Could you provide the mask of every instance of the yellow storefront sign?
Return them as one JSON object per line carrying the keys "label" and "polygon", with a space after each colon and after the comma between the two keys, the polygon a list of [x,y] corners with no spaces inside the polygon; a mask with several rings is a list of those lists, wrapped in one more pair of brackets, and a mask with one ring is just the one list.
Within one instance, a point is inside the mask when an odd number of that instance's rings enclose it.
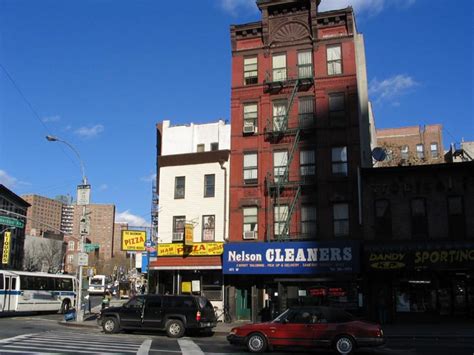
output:
{"label": "yellow storefront sign", "polygon": [[145,249],[146,232],[145,231],[124,230],[122,233],[122,251],[144,251]]}
{"label": "yellow storefront sign", "polygon": [[158,246],[158,256],[181,256],[185,254],[191,256],[198,256],[219,255],[223,255],[223,243],[219,243],[195,243],[189,246],[184,246],[181,244],[172,244],[174,243],[160,244]]}
{"label": "yellow storefront sign", "polygon": [[4,235],[4,240],[2,258],[2,264],[9,264],[10,251],[11,233],[12,232],[5,232]]}
{"label": "yellow storefront sign", "polygon": [[192,223],[186,223],[185,226],[185,244],[188,245],[192,245],[193,243],[193,229],[194,227]]}

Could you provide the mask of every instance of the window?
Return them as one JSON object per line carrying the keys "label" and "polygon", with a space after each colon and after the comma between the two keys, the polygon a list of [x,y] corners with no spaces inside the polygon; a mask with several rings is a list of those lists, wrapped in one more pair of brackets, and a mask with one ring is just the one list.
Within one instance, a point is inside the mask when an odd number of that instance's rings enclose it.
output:
{"label": "window", "polygon": [[450,238],[456,239],[460,239],[465,238],[466,234],[466,224],[464,211],[463,200],[462,196],[450,196],[447,201],[448,203],[448,220],[449,234]]}
{"label": "window", "polygon": [[288,152],[286,151],[275,151],[273,154],[274,177],[274,182],[281,181],[287,181],[288,179],[288,171],[287,167],[288,159]]}
{"label": "window", "polygon": [[215,174],[204,175],[204,197],[214,197],[215,193]]}
{"label": "window", "polygon": [[215,151],[219,150],[219,144],[218,142],[215,142],[211,143],[210,147],[211,151]]}
{"label": "window", "polygon": [[423,238],[427,237],[428,232],[427,225],[427,219],[425,199],[421,198],[416,198],[411,200],[411,215],[412,233],[413,237],[418,238]]}
{"label": "window", "polygon": [[392,223],[391,216],[390,203],[388,199],[375,200],[375,227],[376,237],[381,236],[381,237],[388,236],[392,236]]}
{"label": "window", "polygon": [[204,152],[205,150],[205,145],[203,144],[198,144],[197,147],[197,152]]}
{"label": "window", "polygon": [[328,46],[327,49],[327,67],[328,75],[334,75],[341,74],[342,72],[342,63],[341,48],[340,44],[335,46]]}
{"label": "window", "polygon": [[3,290],[4,288],[4,276],[1,272],[0,274],[0,290]]}
{"label": "window", "polygon": [[70,251],[74,251],[75,249],[75,242],[73,241],[69,241],[68,246],[68,250]]}
{"label": "window", "polygon": [[69,254],[67,258],[67,262],[68,264],[72,264],[74,261],[74,256],[73,254]]}
{"label": "window", "polygon": [[347,176],[348,172],[347,153],[347,147],[334,147],[336,148],[332,148],[332,173],[334,174]]}
{"label": "window", "polygon": [[408,160],[409,156],[409,149],[408,145],[404,145],[401,149],[401,159],[406,160]]}
{"label": "window", "polygon": [[175,191],[174,198],[177,199],[183,199],[185,196],[185,177],[176,177],[175,180]]}
{"label": "window", "polygon": [[185,216],[174,216],[173,219],[173,232],[172,241],[175,242],[182,242],[183,240],[185,228]]}
{"label": "window", "polygon": [[258,108],[257,103],[250,103],[244,105],[244,133],[248,132],[249,133],[254,133],[257,126],[258,112]]}
{"label": "window", "polygon": [[248,232],[255,232],[253,233],[255,234],[251,235],[253,240],[257,238],[258,223],[257,225],[258,219],[258,208],[256,207],[244,207],[243,210],[243,225],[244,239],[245,237],[245,233]]}
{"label": "window", "polygon": [[316,236],[316,207],[311,205],[303,205],[301,208],[301,232],[304,236],[308,237],[313,238]]}
{"label": "window", "polygon": [[287,122],[285,122],[285,118],[287,113],[287,105],[286,101],[281,101],[277,102],[273,102],[273,130],[276,131],[281,131],[286,130],[287,126]]}
{"label": "window", "polygon": [[333,210],[334,232],[334,236],[336,237],[349,236],[349,207],[347,203],[338,203],[333,205]]}
{"label": "window", "polygon": [[215,215],[204,215],[203,218],[203,230],[202,241],[205,242],[211,241],[211,242],[215,240]]}
{"label": "window", "polygon": [[433,159],[437,159],[439,156],[438,148],[438,144],[435,142],[434,142],[430,144],[430,148],[431,156]]}
{"label": "window", "polygon": [[301,78],[310,78],[313,76],[312,73],[312,55],[311,51],[304,51],[302,52],[298,52],[298,77]]}
{"label": "window", "polygon": [[[284,231],[284,226],[285,226],[288,215],[288,206],[286,205],[281,205],[279,206],[274,206],[274,235],[275,237],[282,236]],[[288,230],[287,230],[285,234],[288,234]]]}
{"label": "window", "polygon": [[243,166],[244,172],[244,183],[247,184],[256,184],[258,181],[257,155],[257,153],[244,153],[244,162]]}
{"label": "window", "polygon": [[420,159],[424,159],[424,149],[423,144],[417,144],[416,147],[417,158]]}
{"label": "window", "polygon": [[302,177],[307,176],[314,176],[315,174],[315,151],[313,150],[301,150],[300,153],[300,173]]}
{"label": "window", "polygon": [[312,97],[303,97],[299,98],[299,103],[298,107],[299,119],[300,127],[304,128],[312,125],[314,120],[314,97],[310,96]]}
{"label": "window", "polygon": [[244,58],[244,84],[247,85],[257,84],[258,82],[258,66],[257,57],[253,57],[249,58]]}
{"label": "window", "polygon": [[272,59],[273,79],[274,82],[281,81],[285,81],[287,76],[286,67],[286,54],[277,54],[279,55],[274,55]]}
{"label": "window", "polygon": [[334,94],[330,94],[329,97],[329,118],[331,121],[331,123],[339,123],[343,120],[345,119],[345,100],[344,93],[336,93]]}

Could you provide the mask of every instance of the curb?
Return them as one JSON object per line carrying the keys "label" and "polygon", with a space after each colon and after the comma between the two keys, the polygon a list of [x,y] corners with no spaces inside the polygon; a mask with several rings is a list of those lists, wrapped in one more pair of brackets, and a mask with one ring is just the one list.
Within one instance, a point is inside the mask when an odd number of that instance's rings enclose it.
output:
{"label": "curb", "polygon": [[390,339],[401,339],[422,340],[446,340],[459,339],[474,339],[474,335],[385,335],[385,338]]}
{"label": "curb", "polygon": [[[87,328],[100,328],[99,325],[94,322],[87,321],[80,323],[79,323],[75,321],[67,321],[61,320],[63,321],[58,321],[58,325],[59,324],[66,327]],[[95,324],[89,324],[91,323],[95,323]]]}

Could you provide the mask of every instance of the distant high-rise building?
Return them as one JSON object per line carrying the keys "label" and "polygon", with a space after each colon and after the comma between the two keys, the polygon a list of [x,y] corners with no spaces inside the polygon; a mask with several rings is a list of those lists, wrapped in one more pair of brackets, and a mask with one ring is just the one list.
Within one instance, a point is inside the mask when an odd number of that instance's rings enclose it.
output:
{"label": "distant high-rise building", "polygon": [[22,198],[32,206],[28,209],[27,220],[25,231],[25,235],[38,236],[42,236],[43,232],[48,232],[56,234],[60,233],[61,229],[61,223],[63,206],[62,202],[43,196],[33,194],[23,195]]}
{"label": "distant high-rise building", "polygon": [[72,234],[73,230],[73,226],[74,214],[75,205],[70,204],[66,204],[62,206],[61,228],[61,229],[64,233],[64,234],[68,235]]}

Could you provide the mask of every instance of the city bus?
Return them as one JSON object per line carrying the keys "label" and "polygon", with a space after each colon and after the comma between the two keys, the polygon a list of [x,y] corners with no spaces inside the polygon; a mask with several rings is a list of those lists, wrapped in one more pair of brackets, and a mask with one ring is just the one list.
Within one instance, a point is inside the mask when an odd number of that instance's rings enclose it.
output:
{"label": "city bus", "polygon": [[0,313],[5,312],[25,312],[48,311],[60,311],[64,313],[75,306],[77,285],[78,285],[76,277],[70,275],[52,274],[37,272],[11,271],[7,270],[0,270]]}

